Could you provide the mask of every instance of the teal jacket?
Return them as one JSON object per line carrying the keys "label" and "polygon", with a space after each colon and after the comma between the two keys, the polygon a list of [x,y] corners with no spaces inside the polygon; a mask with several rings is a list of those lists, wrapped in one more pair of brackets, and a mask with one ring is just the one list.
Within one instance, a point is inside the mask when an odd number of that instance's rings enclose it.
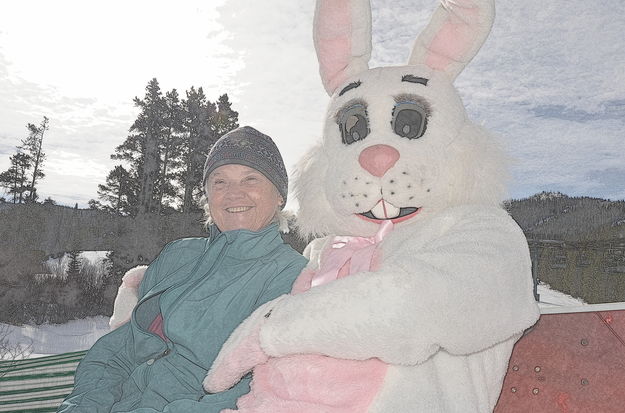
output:
{"label": "teal jacket", "polygon": [[[260,231],[237,230],[220,233],[214,225],[210,229],[210,237],[181,239],[168,244],[149,267],[139,289],[139,301],[133,312],[130,322],[104,336],[94,344],[76,370],[74,389],[59,408],[60,413],[130,412],[137,413],[167,412],[172,413],[215,413],[225,408],[234,408],[236,399],[249,391],[249,376],[228,391],[207,395],[202,388],[202,381],[223,344],[234,329],[260,305],[290,291],[293,282],[308,261],[283,241],[275,223]],[[163,315],[166,340],[146,330],[160,311]]]}

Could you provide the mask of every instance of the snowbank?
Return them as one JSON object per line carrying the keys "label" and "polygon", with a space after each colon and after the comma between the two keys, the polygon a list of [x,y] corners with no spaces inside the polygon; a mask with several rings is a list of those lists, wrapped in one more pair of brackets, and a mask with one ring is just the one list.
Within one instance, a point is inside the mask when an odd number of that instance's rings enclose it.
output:
{"label": "snowbank", "polygon": [[581,299],[575,298],[569,295],[553,289],[546,283],[540,282],[537,289],[539,296],[539,306],[541,309],[554,307],[567,306],[575,307],[588,304]]}
{"label": "snowbank", "polygon": [[28,325],[19,327],[13,326],[9,326],[10,332],[7,337],[10,345],[27,345],[31,343],[32,357],[64,353],[89,349],[102,335],[106,334],[109,330],[108,323],[109,317],[99,316],[77,320],[73,320],[63,324],[44,324],[36,326]]}

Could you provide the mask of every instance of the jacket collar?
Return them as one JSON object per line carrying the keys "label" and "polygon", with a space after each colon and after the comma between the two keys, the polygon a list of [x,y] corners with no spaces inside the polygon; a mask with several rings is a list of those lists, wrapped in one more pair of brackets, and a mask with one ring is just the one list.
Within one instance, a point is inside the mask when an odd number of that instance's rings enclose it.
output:
{"label": "jacket collar", "polygon": [[255,259],[260,258],[268,254],[284,243],[279,231],[278,223],[273,223],[258,231],[253,231],[244,229],[221,232],[215,224],[209,225],[209,240],[207,247],[217,242],[221,239],[224,239],[226,243],[230,245],[226,252],[227,256],[244,259]]}

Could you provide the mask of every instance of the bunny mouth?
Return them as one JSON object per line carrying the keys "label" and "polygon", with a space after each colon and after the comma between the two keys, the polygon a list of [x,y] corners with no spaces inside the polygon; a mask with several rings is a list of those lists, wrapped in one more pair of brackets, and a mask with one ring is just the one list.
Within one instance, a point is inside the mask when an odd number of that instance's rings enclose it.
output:
{"label": "bunny mouth", "polygon": [[390,220],[394,223],[402,222],[413,217],[421,211],[421,207],[396,207],[383,199],[382,199],[370,210],[366,212],[355,214],[359,217],[367,221],[379,223],[383,221]]}

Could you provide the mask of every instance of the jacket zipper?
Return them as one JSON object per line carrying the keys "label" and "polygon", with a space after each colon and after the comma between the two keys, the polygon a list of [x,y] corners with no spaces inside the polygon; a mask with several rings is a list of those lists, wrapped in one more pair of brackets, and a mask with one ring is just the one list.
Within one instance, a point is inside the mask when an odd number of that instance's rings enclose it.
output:
{"label": "jacket zipper", "polygon": [[[209,268],[209,270],[205,273],[205,277],[202,277],[192,284],[178,297],[176,301],[172,306],[169,312],[169,315],[173,314],[177,309],[186,296],[202,281],[203,281],[206,276],[212,273],[215,267],[223,260],[224,252],[228,249],[229,245],[227,238],[224,245],[217,256],[217,258]],[[196,273],[203,260],[200,260],[194,269],[191,277]],[[164,319],[163,327],[163,331],[167,337],[166,328],[168,319]],[[204,258],[205,254],[201,257]],[[209,251],[207,250],[205,253]]]}

